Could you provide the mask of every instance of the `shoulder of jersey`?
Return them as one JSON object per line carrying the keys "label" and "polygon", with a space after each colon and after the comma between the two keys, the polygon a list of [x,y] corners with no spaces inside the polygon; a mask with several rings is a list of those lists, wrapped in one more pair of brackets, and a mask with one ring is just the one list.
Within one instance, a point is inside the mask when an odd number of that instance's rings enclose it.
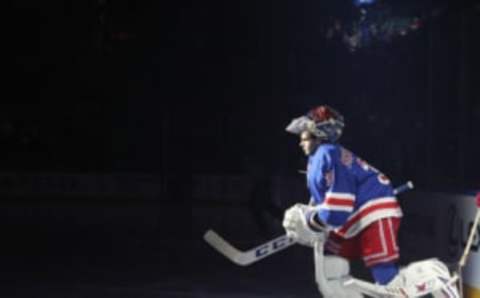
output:
{"label": "shoulder of jersey", "polygon": [[339,150],[340,146],[338,144],[333,144],[329,143],[320,145],[318,150],[320,154],[332,154],[336,151]]}

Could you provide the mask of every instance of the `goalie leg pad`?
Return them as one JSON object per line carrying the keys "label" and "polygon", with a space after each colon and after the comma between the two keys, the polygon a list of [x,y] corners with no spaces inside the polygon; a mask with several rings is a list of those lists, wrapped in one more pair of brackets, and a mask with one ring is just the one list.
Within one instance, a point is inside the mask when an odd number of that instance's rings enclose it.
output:
{"label": "goalie leg pad", "polygon": [[323,263],[315,261],[316,270],[322,270],[322,272],[317,272],[316,276],[316,280],[318,287],[324,298],[361,298],[364,296],[355,291],[344,286],[345,281],[351,278],[349,274],[350,269],[348,261],[342,257],[334,256],[323,256]]}
{"label": "goalie leg pad", "polygon": [[446,265],[437,259],[429,259],[421,261],[415,262],[405,268],[401,269],[399,274],[388,285],[388,287],[400,287],[407,293],[409,297],[418,297],[429,294],[436,298],[442,298],[446,297],[453,298],[459,298],[460,294],[456,286],[456,279],[454,275],[451,275]]}

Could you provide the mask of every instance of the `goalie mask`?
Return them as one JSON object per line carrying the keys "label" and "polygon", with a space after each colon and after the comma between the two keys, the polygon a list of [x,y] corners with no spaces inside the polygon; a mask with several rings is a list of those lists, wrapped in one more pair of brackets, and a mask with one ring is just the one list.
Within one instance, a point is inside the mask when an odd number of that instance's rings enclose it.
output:
{"label": "goalie mask", "polygon": [[336,142],[342,134],[344,126],[344,119],[341,114],[332,108],[326,105],[321,105],[310,110],[306,115],[293,119],[290,124],[286,127],[286,131],[298,135],[304,131],[308,131],[320,139],[330,142]]}

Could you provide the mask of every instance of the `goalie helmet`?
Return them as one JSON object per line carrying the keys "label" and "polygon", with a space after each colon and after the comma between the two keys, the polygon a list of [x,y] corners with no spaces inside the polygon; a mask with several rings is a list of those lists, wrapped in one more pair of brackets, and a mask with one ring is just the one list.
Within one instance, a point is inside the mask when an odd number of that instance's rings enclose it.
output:
{"label": "goalie helmet", "polygon": [[321,105],[310,110],[306,115],[293,119],[286,129],[286,131],[295,134],[300,134],[304,131],[308,131],[320,139],[330,142],[336,142],[342,134],[344,126],[344,119],[342,115],[334,109],[326,105]]}

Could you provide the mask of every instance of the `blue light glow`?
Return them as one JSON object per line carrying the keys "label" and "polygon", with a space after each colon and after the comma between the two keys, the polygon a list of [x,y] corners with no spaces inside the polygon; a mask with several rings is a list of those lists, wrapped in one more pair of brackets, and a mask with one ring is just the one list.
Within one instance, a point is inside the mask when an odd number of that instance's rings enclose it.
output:
{"label": "blue light glow", "polygon": [[353,1],[356,6],[361,6],[370,5],[376,2],[376,0],[355,0]]}

